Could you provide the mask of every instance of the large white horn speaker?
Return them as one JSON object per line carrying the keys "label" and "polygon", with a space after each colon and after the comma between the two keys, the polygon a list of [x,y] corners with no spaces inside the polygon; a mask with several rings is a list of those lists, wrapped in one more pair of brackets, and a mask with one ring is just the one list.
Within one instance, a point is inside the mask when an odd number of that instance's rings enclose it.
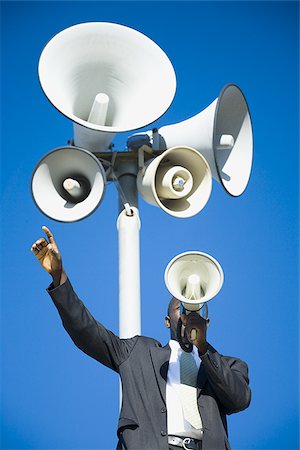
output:
{"label": "large white horn speaker", "polygon": [[[204,110],[191,118],[176,124],[165,126],[159,129],[158,144],[159,150],[164,150],[178,145],[193,147],[201,153],[209,163],[213,176],[231,196],[239,196],[244,192],[250,177],[253,155],[253,141],[251,119],[245,98],[239,87],[233,84],[229,84],[224,87],[216,100]],[[129,138],[128,147],[139,146],[139,142],[149,145],[153,133],[149,131],[143,134],[136,134]],[[153,145],[157,151],[158,148]]]}
{"label": "large white horn speaker", "polygon": [[212,187],[212,178],[210,169],[206,161],[199,152],[192,148],[186,147],[175,147],[167,150],[160,155],[146,163],[146,167],[138,173],[137,180],[138,189],[145,201],[161,208],[170,215],[181,218],[185,218],[190,217],[198,213],[206,204],[210,196]]}
{"label": "large white horn speaker", "polygon": [[99,205],[105,192],[106,178],[105,172],[101,164],[93,154],[86,150],[73,147],[61,147],[50,152],[43,157],[38,163],[33,173],[31,184],[31,189],[34,201],[42,212],[49,217],[55,220],[65,222],[72,222],[80,220],[91,214]]}
{"label": "large white horn speaker", "polygon": [[175,94],[176,86],[175,74],[171,63],[166,55],[157,44],[138,31],[118,24],[101,22],[92,22],[79,24],[63,30],[52,38],[41,53],[38,70],[41,86],[49,100],[59,111],[74,122],[74,145],[93,151],[102,151],[108,148],[115,134],[143,127],[158,119],[169,107]]}
{"label": "large white horn speaker", "polygon": [[220,290],[223,284],[224,276],[222,268],[218,262],[211,256],[202,252],[193,251],[181,253],[172,259],[166,268],[165,273],[165,283],[170,293],[181,302],[186,310],[191,311],[198,311],[204,303],[210,300],[216,296]]}

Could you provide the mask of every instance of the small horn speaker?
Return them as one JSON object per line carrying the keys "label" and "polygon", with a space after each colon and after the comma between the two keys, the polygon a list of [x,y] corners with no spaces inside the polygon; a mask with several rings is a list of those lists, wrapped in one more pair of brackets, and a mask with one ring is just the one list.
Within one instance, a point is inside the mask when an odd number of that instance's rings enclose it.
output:
{"label": "small horn speaker", "polygon": [[31,184],[31,190],[34,201],[40,210],[49,217],[55,220],[63,222],[72,222],[80,220],[91,214],[97,208],[101,202],[105,191],[106,179],[105,172],[101,164],[93,154],[86,150],[71,146],[69,147],[62,147],[54,150],[45,155],[38,163],[33,173]]}
{"label": "small horn speaker", "polygon": [[185,218],[190,217],[198,213],[206,204],[210,196],[212,187],[212,178],[210,169],[206,161],[199,152],[192,148],[186,147],[175,147],[167,150],[160,155],[146,163],[146,168],[138,173],[137,182],[138,189],[144,199],[149,203],[159,207],[169,214],[176,217]]}

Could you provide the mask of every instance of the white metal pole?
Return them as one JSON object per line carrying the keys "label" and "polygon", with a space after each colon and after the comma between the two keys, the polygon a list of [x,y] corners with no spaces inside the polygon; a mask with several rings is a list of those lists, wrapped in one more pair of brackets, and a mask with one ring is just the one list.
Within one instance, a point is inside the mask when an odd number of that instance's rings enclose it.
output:
{"label": "white metal pole", "polygon": [[124,209],[119,215],[117,222],[117,226],[119,239],[119,334],[120,338],[128,338],[141,334],[140,282],[140,238],[139,234],[140,230],[140,221],[137,207],[131,207],[131,215]]}
{"label": "white metal pole", "polygon": [[141,334],[141,317],[140,294],[140,222],[138,208],[138,192],[136,183],[137,169],[137,158],[132,158],[128,155],[123,156],[119,155],[117,159],[115,167],[119,186],[119,215],[117,221],[119,248],[119,334],[120,338],[128,338]]}
{"label": "white metal pole", "polygon": [[[141,334],[141,317],[140,294],[140,224],[138,209],[138,194],[136,182],[137,170],[137,160],[132,160],[127,154],[125,158],[120,157],[116,164],[117,182],[119,186],[119,214],[117,222],[119,249],[119,337],[125,339]],[[120,410],[122,405],[122,387],[120,379],[119,392],[119,404]]]}

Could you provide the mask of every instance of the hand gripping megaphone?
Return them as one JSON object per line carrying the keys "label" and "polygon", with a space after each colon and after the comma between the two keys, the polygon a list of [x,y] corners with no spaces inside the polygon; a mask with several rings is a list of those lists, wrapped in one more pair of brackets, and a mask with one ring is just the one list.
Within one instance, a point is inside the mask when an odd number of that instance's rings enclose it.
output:
{"label": "hand gripping megaphone", "polygon": [[151,145],[156,150],[162,151],[177,146],[189,146],[199,151],[208,162],[213,176],[231,196],[240,196],[246,188],[250,177],[253,155],[253,141],[251,120],[248,107],[244,96],[239,87],[233,84],[229,84],[224,87],[215,101],[197,115],[181,122],[160,128],[157,133],[148,132],[135,134],[129,138],[127,144],[128,148],[137,147],[141,144]]}
{"label": "hand gripping megaphone", "polygon": [[74,123],[74,145],[94,152],[107,150],[116,133],[129,131],[148,125],[163,115],[170,105],[175,94],[176,82],[174,70],[170,61],[160,47],[145,35],[131,28],[117,24],[104,22],[90,22],[72,26],[60,32],[50,40],[41,53],[38,69],[40,83],[45,94],[49,100],[57,109]]}
{"label": "hand gripping megaphone", "polygon": [[[165,270],[165,283],[172,296],[179,300],[181,304],[183,312],[187,313],[194,312],[200,313],[201,308],[207,308],[206,303],[215,297],[223,286],[224,276],[222,268],[218,262],[211,256],[205,253],[196,251],[182,253],[176,256],[170,261]],[[182,349],[186,351],[192,351],[192,345],[187,345],[182,342],[181,333],[182,322],[179,318],[177,332],[177,337]]]}

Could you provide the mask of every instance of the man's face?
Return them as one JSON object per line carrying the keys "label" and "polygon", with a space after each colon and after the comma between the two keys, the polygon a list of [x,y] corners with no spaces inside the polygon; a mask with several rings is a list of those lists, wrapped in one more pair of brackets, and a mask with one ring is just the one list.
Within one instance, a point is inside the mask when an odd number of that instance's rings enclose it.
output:
{"label": "man's face", "polygon": [[[168,314],[165,318],[165,321],[166,327],[170,329],[171,339],[177,340],[177,326],[180,315],[180,304],[179,300],[174,297],[173,297],[170,302],[168,310]],[[182,326],[181,333],[183,342],[188,344],[188,341],[185,336],[185,328],[186,327]]]}
{"label": "man's face", "polygon": [[[180,304],[179,300],[173,297],[169,304],[168,310],[168,314],[165,318],[165,323],[166,327],[170,329],[171,339],[177,340],[177,328],[178,322],[180,315]],[[181,332],[182,342],[188,345],[189,341],[187,338],[184,324],[181,327]],[[201,318],[202,323],[202,327],[207,327],[209,323],[209,318]],[[201,313],[199,317],[197,312],[193,312],[189,314],[192,316],[197,314],[198,318],[203,315]],[[182,320],[187,316],[182,315]]]}

